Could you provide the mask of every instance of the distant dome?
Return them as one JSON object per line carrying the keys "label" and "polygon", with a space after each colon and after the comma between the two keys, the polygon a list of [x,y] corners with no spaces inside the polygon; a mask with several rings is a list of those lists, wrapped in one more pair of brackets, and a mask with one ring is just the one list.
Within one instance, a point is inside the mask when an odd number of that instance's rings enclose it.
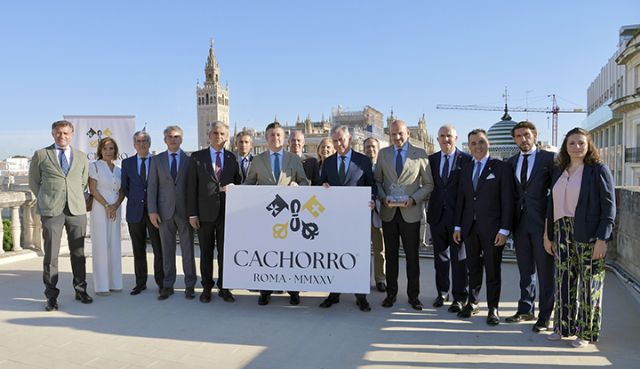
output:
{"label": "distant dome", "polygon": [[508,113],[505,107],[505,113],[500,121],[491,126],[487,133],[487,137],[491,145],[491,146],[500,145],[515,145],[515,144],[511,135],[511,129],[518,123],[513,121],[511,117]]}

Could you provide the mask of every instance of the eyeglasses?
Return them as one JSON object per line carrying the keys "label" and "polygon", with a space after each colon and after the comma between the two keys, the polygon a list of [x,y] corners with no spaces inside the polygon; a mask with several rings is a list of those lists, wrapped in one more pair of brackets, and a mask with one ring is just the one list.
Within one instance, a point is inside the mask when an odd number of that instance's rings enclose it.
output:
{"label": "eyeglasses", "polygon": [[142,144],[148,144],[149,142],[149,140],[136,140],[135,143]]}

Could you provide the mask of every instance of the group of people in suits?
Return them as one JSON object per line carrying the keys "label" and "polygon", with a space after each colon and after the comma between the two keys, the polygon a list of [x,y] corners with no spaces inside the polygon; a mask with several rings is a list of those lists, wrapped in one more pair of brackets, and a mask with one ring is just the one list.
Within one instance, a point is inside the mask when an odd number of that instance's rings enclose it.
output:
{"label": "group of people in suits", "polygon": [[[505,320],[510,323],[536,320],[533,332],[554,331],[547,337],[553,341],[575,335],[574,347],[583,347],[599,338],[606,241],[610,240],[616,211],[610,170],[601,162],[589,133],[577,127],[567,134],[558,155],[537,148],[537,128],[529,121],[518,122],[510,133],[521,151],[506,161],[490,157],[488,133],[478,128],[467,134],[470,155],[457,148],[457,132],[452,125],[443,125],[438,132],[440,151],[428,156],[426,151],[410,144],[407,124],[399,119],[390,124],[390,146],[381,149],[375,137],[364,141],[365,154],[354,151],[348,126],[333,127],[330,138],[334,153],[315,158],[303,154],[304,136],[299,130],[289,135],[289,151],[285,151],[285,131],[276,121],[265,128],[268,150],[253,156],[251,135],[244,131],[235,136],[236,154],[225,149],[230,133],[223,122],[212,123],[209,134],[210,146],[188,156],[181,148],[183,132],[179,126],[168,126],[163,133],[167,150],[151,157],[149,149],[152,138],[144,130],[133,134],[136,155],[123,160],[121,171],[113,162],[117,155],[117,143],[110,137],[99,142],[97,163],[90,168],[85,154],[70,147],[74,126],[65,120],[52,123],[53,145],[35,152],[30,166],[30,186],[37,198],[43,225],[46,310],[58,310],[57,259],[63,226],[68,232],[76,300],[86,303],[94,301],[87,292],[84,249],[86,223],[84,189],[88,184],[93,194],[92,233],[97,235],[94,245],[94,281],[96,294],[122,290],[118,235],[110,222],[120,218],[119,206],[127,197],[127,221],[134,251],[135,284],[130,294],[136,295],[147,289],[146,237],[150,239],[154,256],[154,279],[158,287],[158,299],[165,300],[173,294],[176,277],[176,235],[180,241],[186,299],[195,299],[196,272],[193,236],[197,231],[200,245],[201,302],[211,302],[213,287],[225,302],[236,301],[231,291],[223,287],[225,192],[232,185],[283,185],[363,186],[371,188],[372,232],[376,289],[387,293],[381,306],[393,307],[398,295],[399,247],[405,251],[408,304],[421,311],[419,250],[422,203],[429,202],[427,219],[433,239],[436,295],[432,305],[437,308],[452,300],[447,310],[465,319],[479,312],[480,291],[485,277],[488,312],[486,324],[499,325],[502,253],[509,236],[513,238],[520,278],[520,296],[516,313]],[[365,294],[356,294],[356,304],[363,312],[372,310]],[[327,309],[341,300],[339,293],[332,293],[319,305]],[[260,291],[258,305],[268,305],[273,291]],[[300,304],[300,292],[288,291],[290,305]],[[218,279],[214,280],[212,265],[217,251]],[[536,318],[536,297],[539,311]]]}

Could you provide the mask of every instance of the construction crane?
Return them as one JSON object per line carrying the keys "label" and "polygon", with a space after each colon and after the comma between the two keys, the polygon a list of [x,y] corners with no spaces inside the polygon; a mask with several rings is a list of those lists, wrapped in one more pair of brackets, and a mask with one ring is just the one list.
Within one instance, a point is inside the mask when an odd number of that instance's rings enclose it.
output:
{"label": "construction crane", "polygon": [[508,108],[507,99],[507,94],[505,88],[505,105],[504,107],[495,106],[465,105],[437,104],[436,109],[463,110],[494,111],[505,111],[506,114],[508,111],[517,112],[525,112],[546,113],[552,115],[552,145],[557,147],[558,116],[559,113],[586,113],[584,110],[579,108],[571,110],[561,110],[557,104],[556,95],[554,94],[548,96],[552,98],[552,108],[536,108],[522,107]]}

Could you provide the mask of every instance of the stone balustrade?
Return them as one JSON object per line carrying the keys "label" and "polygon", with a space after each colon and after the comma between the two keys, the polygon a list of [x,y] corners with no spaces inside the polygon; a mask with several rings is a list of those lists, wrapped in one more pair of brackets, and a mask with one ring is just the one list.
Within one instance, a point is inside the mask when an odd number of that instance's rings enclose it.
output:
{"label": "stone balustrade", "polygon": [[616,263],[624,269],[636,282],[640,281],[640,187],[618,187],[616,190],[616,195],[617,213],[614,232],[614,239],[609,245],[608,255],[607,259]]}
{"label": "stone balustrade", "polygon": [[[36,212],[34,195],[29,191],[0,191],[0,213],[5,209],[10,209],[11,229],[11,235],[13,243],[12,251],[18,251],[26,247],[37,249],[41,249],[42,245],[40,217]],[[4,253],[3,246],[4,229],[0,229],[0,254]]]}

